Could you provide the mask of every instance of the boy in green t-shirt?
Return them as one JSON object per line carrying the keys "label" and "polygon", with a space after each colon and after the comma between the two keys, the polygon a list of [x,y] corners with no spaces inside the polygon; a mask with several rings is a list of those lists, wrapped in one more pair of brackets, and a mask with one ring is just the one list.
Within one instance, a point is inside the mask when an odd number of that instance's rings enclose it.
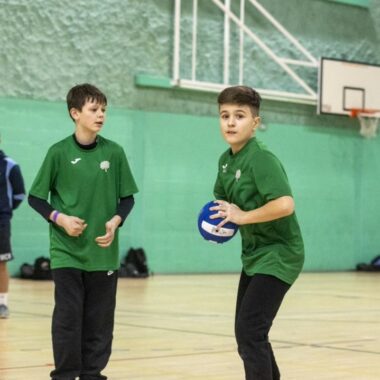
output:
{"label": "boy in green t-shirt", "polygon": [[254,137],[260,122],[259,111],[261,98],[257,92],[251,88],[243,86],[228,87],[220,93],[218,98],[221,133],[230,147],[219,159],[218,174],[214,189],[217,204],[209,210],[218,211],[211,218],[224,218],[217,228],[230,221],[238,224],[242,239],[242,259],[243,267],[238,290],[235,321],[235,332],[239,354],[243,361],[247,380],[276,380],[281,378],[268,337],[272,323],[286,293],[301,271],[304,260],[304,247],[301,233],[294,210],[294,202],[286,174],[279,160]]}
{"label": "boy in green t-shirt", "polygon": [[134,205],[133,194],[138,191],[123,148],[115,143],[98,135],[104,124],[107,101],[106,96],[97,88],[89,84],[83,84],[72,87],[67,96],[67,105],[70,116],[75,123],[75,133],[52,146],[48,152],[29,193],[29,204],[50,223],[50,249],[52,273],[55,286],[55,304],[52,323],[52,334],[55,369],[50,373],[53,380],[73,380],[78,377],[82,380],[107,379],[101,373],[107,364],[111,353],[117,281],[117,271],[119,266],[118,243],[118,229],[124,221]]}

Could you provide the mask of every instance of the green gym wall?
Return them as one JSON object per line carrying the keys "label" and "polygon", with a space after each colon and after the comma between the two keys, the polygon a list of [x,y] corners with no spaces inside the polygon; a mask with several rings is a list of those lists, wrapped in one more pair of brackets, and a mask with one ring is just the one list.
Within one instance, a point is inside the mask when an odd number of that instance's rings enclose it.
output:
{"label": "green gym wall", "polygon": [[[72,133],[74,126],[68,116],[64,100],[67,90],[74,84],[88,82],[96,84],[109,96],[107,123],[102,134],[120,143],[125,149],[140,190],[136,197],[136,205],[127,222],[121,230],[120,249],[122,257],[129,247],[143,247],[146,251],[150,268],[157,273],[185,273],[236,272],[240,270],[240,244],[239,237],[220,247],[202,240],[196,226],[197,215],[202,205],[213,198],[212,191],[219,155],[227,148],[219,133],[215,94],[160,88],[136,86],[135,77],[142,74],[170,78],[172,69],[173,1],[93,0],[90,8],[86,1],[37,1],[17,0],[0,4],[0,100],[2,149],[20,164],[28,190],[50,144]],[[258,136],[283,162],[293,189],[297,212],[306,245],[305,271],[351,270],[359,262],[368,261],[380,251],[378,190],[380,186],[380,138],[368,140],[359,137],[357,121],[342,117],[317,116],[314,106],[264,100],[261,114],[267,130],[258,132]],[[296,0],[267,0],[262,4],[317,57],[321,55],[345,59],[379,63],[380,1],[356,1]],[[48,224],[24,202],[15,213],[12,226],[13,251],[16,258],[10,265],[11,273],[17,276],[21,263],[32,263],[37,256],[48,256]],[[213,68],[211,75],[216,79],[221,76],[221,65],[211,65],[214,59],[220,59],[220,23],[222,19],[206,1],[201,0],[204,13],[199,27],[211,28],[216,41],[207,41],[207,52],[203,66]],[[263,83],[267,79],[263,70],[259,75]],[[264,36],[266,25],[261,26]]]}

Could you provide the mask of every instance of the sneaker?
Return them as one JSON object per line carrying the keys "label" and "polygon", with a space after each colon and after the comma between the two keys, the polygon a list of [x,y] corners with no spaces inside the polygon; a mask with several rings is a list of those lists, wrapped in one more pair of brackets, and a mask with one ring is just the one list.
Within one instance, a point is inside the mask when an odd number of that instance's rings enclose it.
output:
{"label": "sneaker", "polygon": [[0,319],[5,319],[9,317],[9,310],[7,306],[3,304],[1,304],[0,307]]}

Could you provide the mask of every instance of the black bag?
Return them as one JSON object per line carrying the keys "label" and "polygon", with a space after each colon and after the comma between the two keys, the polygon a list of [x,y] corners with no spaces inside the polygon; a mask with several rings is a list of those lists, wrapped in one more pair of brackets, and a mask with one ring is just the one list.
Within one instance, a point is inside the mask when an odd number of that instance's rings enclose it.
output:
{"label": "black bag", "polygon": [[147,258],[144,250],[141,248],[133,249],[135,248],[130,248],[127,253],[123,263],[121,263],[121,267],[119,271],[119,277],[145,278],[149,276],[149,271],[147,263]]}
{"label": "black bag", "polygon": [[50,258],[40,257],[35,260],[34,267],[34,279],[44,280],[48,280],[52,279],[52,275],[50,265]]}
{"label": "black bag", "polygon": [[20,270],[20,277],[24,279],[43,280],[51,280],[52,276],[50,266],[50,259],[41,256],[35,259],[34,265],[32,265],[25,263],[21,265]]}
{"label": "black bag", "polygon": [[23,263],[20,268],[20,277],[23,279],[31,279],[33,278],[34,270],[34,266],[30,264],[24,263]]}
{"label": "black bag", "polygon": [[370,264],[362,263],[358,264],[355,268],[359,271],[366,271],[375,272],[380,271],[380,255],[379,255],[372,259]]}

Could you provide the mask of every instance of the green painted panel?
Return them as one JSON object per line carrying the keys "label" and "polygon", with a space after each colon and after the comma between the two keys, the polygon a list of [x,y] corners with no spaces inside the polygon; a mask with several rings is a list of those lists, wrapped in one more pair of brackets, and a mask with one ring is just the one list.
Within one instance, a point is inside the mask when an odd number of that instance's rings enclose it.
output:
{"label": "green painted panel", "polygon": [[149,75],[141,74],[139,74],[135,76],[135,83],[137,86],[150,87],[167,88],[171,88],[172,86],[170,78],[164,77],[160,77]]}

